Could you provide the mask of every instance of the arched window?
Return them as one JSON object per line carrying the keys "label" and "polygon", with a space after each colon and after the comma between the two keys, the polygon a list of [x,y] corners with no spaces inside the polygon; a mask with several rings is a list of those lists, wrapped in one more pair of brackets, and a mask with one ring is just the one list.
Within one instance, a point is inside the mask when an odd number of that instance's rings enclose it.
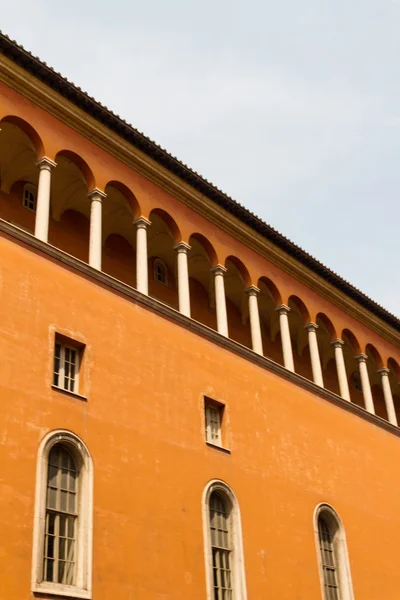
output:
{"label": "arched window", "polygon": [[36,211],[37,191],[37,187],[32,184],[28,183],[23,186],[22,201],[23,206],[27,209],[32,211]]}
{"label": "arched window", "polygon": [[316,515],[316,534],[323,595],[324,600],[352,600],[353,596],[350,572],[345,535],[343,527],[339,518],[335,511],[328,505],[321,505],[317,508]]}
{"label": "arched window", "polygon": [[84,598],[91,598],[92,515],[92,463],[90,455],[82,441],[69,431],[57,431],[48,435],[42,443],[39,452],[37,474],[33,553],[32,587],[34,592]]}
{"label": "arched window", "polygon": [[44,553],[44,568],[43,579],[50,582],[71,585],[75,585],[76,573],[76,534],[78,513],[77,494],[78,474],[74,458],[67,448],[60,444],[56,444],[50,451],[48,463],[45,534]]}
{"label": "arched window", "polygon": [[205,541],[206,569],[208,598],[210,600],[246,600],[246,592],[242,539],[239,509],[234,494],[226,484],[220,481],[213,481],[206,488],[204,498],[203,510]]}
{"label": "arched window", "polygon": [[167,268],[165,262],[158,258],[157,257],[154,261],[154,279],[158,282],[166,286],[168,286]]}

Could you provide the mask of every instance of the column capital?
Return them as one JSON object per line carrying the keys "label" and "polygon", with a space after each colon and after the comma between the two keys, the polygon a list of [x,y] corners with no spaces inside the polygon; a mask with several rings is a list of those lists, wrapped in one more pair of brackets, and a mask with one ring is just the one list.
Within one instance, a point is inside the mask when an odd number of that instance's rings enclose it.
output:
{"label": "column capital", "polygon": [[191,248],[191,246],[186,243],[182,241],[175,245],[174,245],[173,249],[179,253],[184,253],[186,254]]}
{"label": "column capital", "polygon": [[303,327],[308,331],[312,331],[314,332],[318,329],[318,325],[316,323],[312,322],[311,322],[307,324]]}
{"label": "column capital", "polygon": [[339,338],[336,339],[330,342],[334,347],[335,348],[342,348],[344,345],[344,341]]}
{"label": "column capital", "polygon": [[43,157],[36,162],[36,166],[38,166],[40,170],[50,170],[58,165],[56,163],[47,157]]}
{"label": "column capital", "polygon": [[218,264],[218,265],[212,268],[211,271],[214,275],[221,275],[223,276],[227,271],[227,269],[223,266]]}
{"label": "column capital", "polygon": [[362,353],[356,356],[355,355],[355,359],[359,362],[357,363],[366,363],[368,356],[366,354]]}
{"label": "column capital", "polygon": [[377,370],[377,371],[381,376],[385,376],[388,377],[390,372],[390,369],[386,368],[387,367],[383,367]]}
{"label": "column capital", "polygon": [[89,194],[87,195],[90,200],[96,200],[101,202],[101,201],[107,197],[107,194],[103,192],[97,188],[94,188],[91,192],[87,193]]}
{"label": "column capital", "polygon": [[286,305],[283,304],[278,307],[275,308],[276,311],[280,314],[287,314],[289,313],[291,309]]}
{"label": "column capital", "polygon": [[250,286],[244,290],[247,295],[250,296],[256,296],[259,294],[260,290],[257,286],[252,285]]}
{"label": "column capital", "polygon": [[133,221],[133,225],[137,225],[135,226],[139,229],[141,228],[145,229],[152,224],[151,223],[148,219],[142,216]]}

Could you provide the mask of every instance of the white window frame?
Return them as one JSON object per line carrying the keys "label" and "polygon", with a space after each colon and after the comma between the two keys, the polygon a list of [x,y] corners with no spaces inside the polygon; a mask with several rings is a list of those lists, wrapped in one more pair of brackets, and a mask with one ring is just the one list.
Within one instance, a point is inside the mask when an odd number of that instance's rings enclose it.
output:
{"label": "white window frame", "polygon": [[[209,400],[208,398],[205,398],[205,426],[206,442],[215,446],[222,447],[222,414],[224,407],[221,405]],[[216,436],[214,439],[213,436],[214,432],[211,424],[213,421],[213,415],[214,415],[217,428]]]}
{"label": "white window frame", "polygon": [[[52,385],[56,388],[63,390],[70,393],[79,395],[79,377],[81,362],[81,348],[78,347],[60,340],[56,334],[54,346],[53,363],[53,374]],[[73,390],[68,389],[65,385],[65,350],[68,349],[75,352],[76,358],[74,384]],[[58,377],[59,379],[58,384],[54,384],[55,367],[54,362],[55,364],[56,344],[60,344],[60,363]]]}
{"label": "white window frame", "polygon": [[[47,434],[40,444],[37,463],[33,537],[32,576],[31,580],[32,592],[44,594],[89,600],[92,598],[92,549],[93,527],[93,466],[90,454],[86,446],[81,439],[70,431],[62,430],[56,430]],[[45,524],[48,462],[49,454],[52,447],[58,443],[63,444],[73,455],[79,472],[78,479],[78,513],[76,537],[76,572],[75,577],[76,585],[72,586],[63,584],[44,581],[43,576]]]}
{"label": "white window frame", "polygon": [[[153,268],[153,277],[156,282],[167,287],[168,287],[168,269],[166,263],[160,258],[156,258],[154,259]],[[156,275],[157,271],[157,266],[159,265],[163,268],[165,275],[165,281],[160,281],[157,277]]]}
{"label": "white window frame", "polygon": [[231,561],[232,593],[234,600],[247,600],[247,594],[245,572],[244,556],[240,509],[235,495],[229,486],[224,482],[220,480],[212,480],[206,486],[204,490],[202,500],[204,548],[206,579],[207,600],[214,600],[213,571],[213,563],[211,539],[210,524],[210,512],[209,501],[212,493],[216,491],[220,493],[230,505],[231,510],[230,517],[230,523],[232,544]]}
{"label": "white window frame", "polygon": [[[30,211],[31,212],[36,212],[37,204],[37,187],[33,184],[29,183],[25,183],[23,187],[22,194],[22,205],[25,209]],[[26,191],[32,194],[33,194],[34,200],[34,207],[32,208],[28,206],[25,202],[25,193]]]}
{"label": "white window frame", "polygon": [[336,562],[339,590],[339,596],[340,600],[354,600],[354,598],[349,560],[346,538],[344,528],[342,522],[337,513],[332,506],[326,503],[320,503],[316,508],[314,512],[314,532],[317,554],[322,596],[323,600],[326,600],[323,568],[320,548],[319,525],[319,516],[323,517],[332,534],[334,555]]}

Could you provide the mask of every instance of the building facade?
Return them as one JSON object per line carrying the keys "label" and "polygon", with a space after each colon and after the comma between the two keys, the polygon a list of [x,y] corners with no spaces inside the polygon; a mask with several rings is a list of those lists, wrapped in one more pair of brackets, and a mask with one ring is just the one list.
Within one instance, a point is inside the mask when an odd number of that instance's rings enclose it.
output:
{"label": "building facade", "polygon": [[8,38],[0,35],[0,394],[1,470],[0,600],[80,598],[99,600],[239,600],[269,598],[284,600],[399,600],[400,578],[396,548],[400,528],[398,466],[400,462],[400,321]]}

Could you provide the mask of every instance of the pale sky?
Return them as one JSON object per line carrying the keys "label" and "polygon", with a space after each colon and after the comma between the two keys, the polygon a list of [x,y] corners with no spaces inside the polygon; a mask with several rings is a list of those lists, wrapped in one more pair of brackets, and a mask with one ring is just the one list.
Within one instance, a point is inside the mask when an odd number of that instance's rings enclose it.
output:
{"label": "pale sky", "polygon": [[15,0],[2,6],[0,27],[8,35],[252,211],[389,310],[400,317],[400,246],[398,233],[400,217],[400,0],[246,0],[203,0],[199,2],[176,0],[95,0],[70,0],[65,4],[47,0]]}

